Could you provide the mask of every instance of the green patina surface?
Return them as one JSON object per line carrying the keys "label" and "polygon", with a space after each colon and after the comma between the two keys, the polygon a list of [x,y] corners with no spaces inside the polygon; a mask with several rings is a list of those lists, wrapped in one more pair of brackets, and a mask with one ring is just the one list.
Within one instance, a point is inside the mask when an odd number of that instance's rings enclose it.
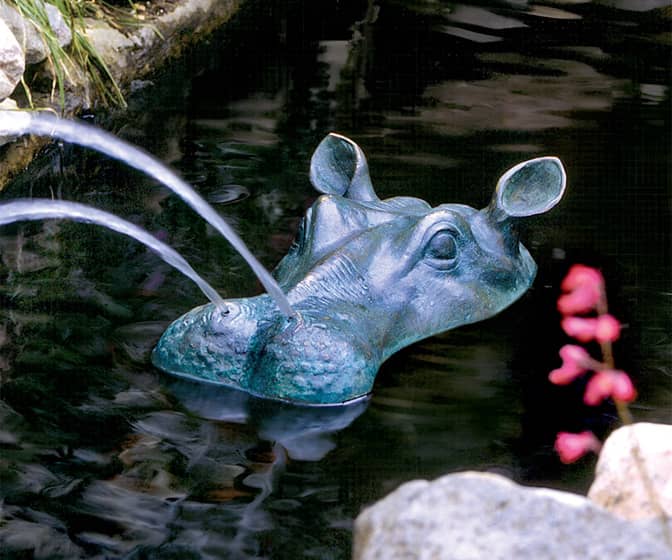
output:
{"label": "green patina surface", "polygon": [[499,179],[491,204],[481,211],[459,204],[442,204],[434,208],[422,200],[406,196],[379,200],[372,187],[364,154],[353,141],[332,133],[322,142],[311,159],[311,181],[322,194],[305,215],[295,242],[273,273],[297,315],[286,318],[267,295],[228,301],[226,310],[218,310],[212,304],[196,308],[174,322],[163,335],[152,356],[156,366],[172,374],[238,388],[261,397],[314,405],[343,403],[370,393],[381,362],[406,345],[455,327],[489,318],[510,305],[528,289],[537,271],[533,259],[518,240],[515,220],[547,211],[559,201],[565,188],[565,173],[560,161],[552,157],[534,159],[513,167]]}

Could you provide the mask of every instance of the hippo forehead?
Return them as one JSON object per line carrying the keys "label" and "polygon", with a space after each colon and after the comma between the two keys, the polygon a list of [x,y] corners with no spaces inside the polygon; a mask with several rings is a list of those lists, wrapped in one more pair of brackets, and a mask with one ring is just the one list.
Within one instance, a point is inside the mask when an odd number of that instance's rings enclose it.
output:
{"label": "hippo forehead", "polygon": [[433,208],[424,200],[412,197],[398,197],[376,201],[356,201],[330,195],[322,195],[307,213],[297,240],[299,252],[311,262],[315,261],[345,245],[351,240],[376,227],[398,221],[400,229],[411,227],[423,220],[431,221],[433,215],[437,220],[454,218],[466,221],[477,211],[468,206],[456,204],[443,204]]}
{"label": "hippo forehead", "polygon": [[[396,197],[383,200],[364,201],[349,199],[335,195],[322,195],[315,202],[305,215],[294,243],[288,254],[273,273],[285,288],[295,285],[309,270],[332,255],[344,250],[357,239],[361,240],[367,235],[384,226],[387,236],[407,231],[430,228],[434,222],[451,223],[461,230],[468,229],[470,221],[477,211],[469,206],[457,204],[442,204],[434,208],[422,199],[411,197]],[[378,239],[372,236],[374,242]]]}

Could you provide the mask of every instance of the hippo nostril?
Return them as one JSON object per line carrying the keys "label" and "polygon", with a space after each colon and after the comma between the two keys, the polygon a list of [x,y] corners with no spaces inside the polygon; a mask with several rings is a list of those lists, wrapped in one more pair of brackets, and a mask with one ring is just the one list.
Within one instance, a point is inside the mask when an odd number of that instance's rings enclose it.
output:
{"label": "hippo nostril", "polygon": [[518,292],[522,289],[527,289],[530,285],[536,274],[536,265],[530,254],[522,245],[518,245],[517,253],[515,257],[500,257],[497,261],[496,265],[482,273],[481,278],[485,283],[496,288],[501,291],[505,291]]}
{"label": "hippo nostril", "polygon": [[218,317],[223,318],[230,320],[240,315],[241,311],[241,307],[236,303],[228,300],[226,307],[226,311],[222,310],[218,315]]}
{"label": "hippo nostril", "polygon": [[294,333],[304,325],[304,321],[302,316],[299,312],[295,310],[295,314],[287,318],[286,325],[286,334],[290,334],[290,335]]}
{"label": "hippo nostril", "polygon": [[232,302],[227,302],[226,308],[214,307],[207,313],[203,315],[202,319],[204,327],[213,333],[222,333],[226,332],[230,329],[231,321],[240,314],[240,307],[236,304]]}
{"label": "hippo nostril", "polygon": [[498,270],[490,271],[485,274],[487,283],[493,285],[500,287],[504,287],[511,283],[513,276],[510,271]]}
{"label": "hippo nostril", "polygon": [[491,269],[483,272],[481,278],[486,285],[492,286],[501,291],[508,291],[516,288],[517,285],[520,278],[520,274],[517,267],[513,261],[504,266]]}

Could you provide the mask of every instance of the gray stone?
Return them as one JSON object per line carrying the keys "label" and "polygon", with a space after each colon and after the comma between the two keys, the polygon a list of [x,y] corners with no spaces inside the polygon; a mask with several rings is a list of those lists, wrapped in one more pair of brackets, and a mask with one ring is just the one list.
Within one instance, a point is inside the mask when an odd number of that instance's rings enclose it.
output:
{"label": "gray stone", "polygon": [[[650,518],[659,516],[662,508],[668,518],[672,517],[672,426],[652,423],[639,423],[621,428],[612,433],[605,442],[596,467],[596,478],[589,491],[588,496],[591,500],[620,517],[633,520]],[[644,482],[643,475],[648,477],[653,491],[658,501],[657,505],[652,502]],[[641,461],[636,460],[637,453]]]}
{"label": "gray stone", "polygon": [[[18,110],[19,108],[17,102],[13,99],[8,97],[1,101],[0,104],[0,110]],[[2,346],[2,337],[0,337],[0,346]]]}
{"label": "gray stone", "polygon": [[238,10],[243,0],[190,0],[173,4],[168,12],[149,23],[140,26],[130,34],[123,34],[101,20],[86,18],[86,36],[100,55],[115,79],[131,79],[145,76],[164,61],[187,45],[227,20]]}
{"label": "gray stone", "polygon": [[353,558],[357,560],[432,559],[463,560],[539,560],[602,560],[609,557],[624,560],[670,560],[672,551],[664,545],[659,524],[637,524],[620,519],[581,496],[553,490],[522,487],[501,476],[487,473],[465,472],[447,475],[432,482],[417,480],[403,485],[384,499],[363,511],[356,520]]}
{"label": "gray stone", "polygon": [[[26,64],[36,64],[45,60],[48,53],[47,47],[41,35],[34,24],[28,21],[14,8],[3,2],[0,2],[0,17],[9,27],[24,51]],[[72,33],[59,10],[53,5],[45,3],[45,8],[50,26],[55,34],[61,46],[68,46],[72,39]]]}
{"label": "gray stone", "polygon": [[7,25],[0,18],[0,101],[6,98],[12,93],[19,82],[25,69],[24,55],[18,42]]}
{"label": "gray stone", "polygon": [[46,2],[45,7],[49,21],[50,27],[56,36],[61,47],[66,47],[72,42],[72,32],[69,25],[66,22],[63,16],[56,6],[55,6]]}
{"label": "gray stone", "polygon": [[87,23],[86,36],[102,59],[109,65],[113,67],[118,75],[122,75],[128,70],[129,66],[133,63],[131,58],[123,55],[124,53],[129,52],[139,46],[139,42],[133,38],[125,35],[118,30],[111,27],[103,20],[98,20],[88,19]]}
{"label": "gray stone", "polygon": [[26,21],[16,9],[0,1],[0,17],[7,25],[16,38],[24,52],[26,64],[34,64],[46,59],[47,55],[47,50],[45,44],[34,25]]}

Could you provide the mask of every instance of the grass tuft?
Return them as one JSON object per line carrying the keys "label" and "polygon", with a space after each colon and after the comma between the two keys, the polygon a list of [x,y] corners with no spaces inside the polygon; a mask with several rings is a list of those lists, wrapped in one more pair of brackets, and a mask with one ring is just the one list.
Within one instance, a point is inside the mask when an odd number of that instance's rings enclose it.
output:
{"label": "grass tuft", "polygon": [[[116,81],[102,58],[85,34],[85,17],[91,16],[106,19],[116,27],[119,27],[110,11],[105,9],[106,3],[93,0],[49,0],[61,12],[72,33],[72,42],[67,48],[62,48],[50,25],[44,2],[40,0],[10,0],[23,17],[35,25],[47,48],[47,60],[52,78],[52,100],[58,95],[58,100],[61,107],[65,107],[66,84],[71,83],[75,84],[88,81],[100,102],[104,105],[127,106],[124,97]],[[27,84],[23,82],[29,101],[32,107],[32,97]]]}

